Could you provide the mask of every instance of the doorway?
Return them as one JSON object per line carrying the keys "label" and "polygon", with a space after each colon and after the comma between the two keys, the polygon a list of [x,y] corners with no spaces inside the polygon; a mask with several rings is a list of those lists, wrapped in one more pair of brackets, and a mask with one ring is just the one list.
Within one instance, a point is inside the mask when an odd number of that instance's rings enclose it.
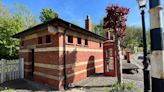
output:
{"label": "doorway", "polygon": [[31,76],[33,79],[34,71],[34,67],[35,65],[34,64],[35,60],[34,56],[35,58],[35,53],[34,55],[35,51],[34,49],[31,49],[31,58],[32,62],[31,69]]}

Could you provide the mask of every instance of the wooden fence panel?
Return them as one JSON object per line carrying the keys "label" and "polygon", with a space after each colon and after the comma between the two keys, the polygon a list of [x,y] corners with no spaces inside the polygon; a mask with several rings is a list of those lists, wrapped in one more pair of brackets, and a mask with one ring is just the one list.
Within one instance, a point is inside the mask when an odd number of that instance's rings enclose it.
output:
{"label": "wooden fence panel", "polygon": [[24,78],[24,61],[22,57],[21,59],[13,60],[9,60],[1,59],[0,62],[0,83],[2,83],[6,81],[17,79],[22,78]]}

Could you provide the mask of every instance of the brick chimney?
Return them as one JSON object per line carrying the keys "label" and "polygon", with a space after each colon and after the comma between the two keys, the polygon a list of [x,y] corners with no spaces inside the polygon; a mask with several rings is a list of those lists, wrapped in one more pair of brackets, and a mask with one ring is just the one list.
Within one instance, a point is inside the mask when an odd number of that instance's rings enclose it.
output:
{"label": "brick chimney", "polygon": [[90,17],[87,15],[85,22],[85,29],[86,29],[90,31],[92,31],[92,25]]}

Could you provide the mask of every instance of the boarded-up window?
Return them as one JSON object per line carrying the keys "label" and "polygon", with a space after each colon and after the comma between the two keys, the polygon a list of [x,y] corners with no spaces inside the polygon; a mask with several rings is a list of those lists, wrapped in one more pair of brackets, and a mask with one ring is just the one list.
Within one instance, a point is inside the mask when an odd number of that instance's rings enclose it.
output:
{"label": "boarded-up window", "polygon": [[81,44],[81,38],[77,38],[77,44]]}
{"label": "boarded-up window", "polygon": [[51,43],[51,36],[50,35],[46,35],[46,43]]}
{"label": "boarded-up window", "polygon": [[85,45],[88,45],[88,39],[85,39]]}
{"label": "boarded-up window", "polygon": [[67,41],[69,43],[73,43],[73,36],[68,35],[67,38],[68,38]]}
{"label": "boarded-up window", "polygon": [[99,47],[102,47],[102,45],[103,44],[99,43]]}
{"label": "boarded-up window", "polygon": [[43,42],[42,41],[42,37],[38,37],[38,44],[42,44]]}

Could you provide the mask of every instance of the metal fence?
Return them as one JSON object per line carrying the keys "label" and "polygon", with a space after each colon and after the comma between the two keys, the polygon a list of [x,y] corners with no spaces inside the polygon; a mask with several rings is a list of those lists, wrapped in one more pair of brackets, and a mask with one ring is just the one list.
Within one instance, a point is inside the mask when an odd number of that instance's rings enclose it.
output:
{"label": "metal fence", "polygon": [[17,79],[22,78],[24,78],[24,61],[22,57],[21,59],[13,60],[9,60],[1,59],[0,62],[0,83],[2,83],[6,81]]}

